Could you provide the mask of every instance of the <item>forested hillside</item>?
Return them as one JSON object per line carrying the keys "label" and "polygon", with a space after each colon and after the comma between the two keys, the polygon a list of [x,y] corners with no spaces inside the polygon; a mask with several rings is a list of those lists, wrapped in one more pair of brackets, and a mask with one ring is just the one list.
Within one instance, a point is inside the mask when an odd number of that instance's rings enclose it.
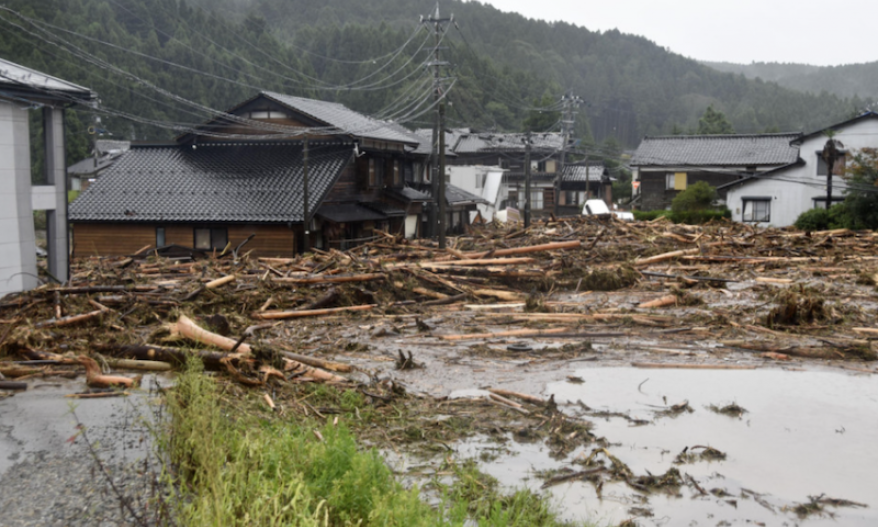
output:
{"label": "forested hillside", "polygon": [[864,99],[878,100],[878,62],[823,67],[800,64],[769,63],[759,62],[748,64],[739,64],[719,62],[705,62],[705,64],[719,71],[740,74],[752,79],[760,78],[766,81],[773,81],[787,88],[810,93],[820,93],[824,91],[842,97],[851,97],[858,96]]}
{"label": "forested hillside", "polygon": [[[358,110],[415,127],[429,125],[432,71],[428,66],[435,37],[425,28],[418,29],[419,15],[430,13],[436,3],[404,0],[209,0],[7,0],[0,8],[0,56],[92,88],[100,94],[103,111],[98,129],[122,137],[144,140],[167,139],[210,117],[213,110],[224,110],[264,89],[343,102]],[[715,70],[665,50],[643,38],[615,32],[597,33],[580,27],[534,21],[475,2],[442,2],[443,15],[453,12],[455,20],[441,42],[443,59],[451,63],[449,125],[520,131],[525,120],[551,122],[534,118],[533,105],[548,106],[568,89],[588,102],[577,117],[577,134],[587,142],[614,137],[625,147],[635,146],[642,135],[694,128],[708,104],[725,113],[738,132],[815,129],[848,116],[863,107],[863,101],[827,95],[809,95]],[[71,115],[71,162],[87,151],[94,114],[79,111]]]}

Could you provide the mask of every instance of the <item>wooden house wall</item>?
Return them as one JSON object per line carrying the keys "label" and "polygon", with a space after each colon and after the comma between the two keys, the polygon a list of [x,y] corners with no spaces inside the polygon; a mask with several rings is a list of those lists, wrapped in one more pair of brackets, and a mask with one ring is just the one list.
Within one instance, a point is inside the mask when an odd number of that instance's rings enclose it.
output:
{"label": "wooden house wall", "polygon": [[254,256],[279,257],[290,257],[295,255],[296,239],[294,229],[285,225],[257,224],[150,224],[128,223],[74,223],[73,228],[73,257],[130,255],[148,245],[155,248],[156,242],[156,228],[161,227],[165,228],[165,243],[190,247],[194,247],[194,229],[206,227],[223,227],[227,228],[228,240],[234,248],[252,234],[255,235],[242,251],[251,251]]}

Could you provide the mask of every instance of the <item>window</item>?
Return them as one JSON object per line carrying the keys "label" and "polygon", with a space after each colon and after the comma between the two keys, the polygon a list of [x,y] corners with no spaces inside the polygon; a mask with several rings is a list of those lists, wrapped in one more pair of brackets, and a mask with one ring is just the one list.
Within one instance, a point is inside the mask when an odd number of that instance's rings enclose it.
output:
{"label": "window", "polygon": [[156,227],[156,247],[163,247],[167,245],[166,240],[166,233],[164,227]]}
{"label": "window", "polygon": [[377,179],[376,162],[374,158],[370,158],[368,165],[368,187],[377,187]]}
{"label": "window", "polygon": [[544,194],[543,190],[536,190],[531,192],[531,210],[538,210],[543,209],[544,200],[543,199]]}
{"label": "window", "polygon": [[542,173],[546,172],[546,161],[538,161],[536,167],[537,171]]}
{"label": "window", "polygon": [[518,192],[516,191],[508,191],[507,203],[509,207],[517,208],[519,206],[518,203]]}
{"label": "window", "polygon": [[[844,153],[840,153],[839,157],[836,160],[832,175],[839,176],[844,175],[844,173],[846,162],[846,158]],[[817,152],[817,176],[827,176],[827,163],[823,158],[821,153]]]}
{"label": "window", "polygon": [[770,212],[771,198],[743,198],[743,208],[742,221],[747,222],[770,222]]}
{"label": "window", "polygon": [[683,172],[673,173],[666,174],[666,190],[680,190],[678,191],[686,190],[687,186],[688,173]]}
{"label": "window", "polygon": [[195,248],[205,250],[217,249],[221,250],[225,248],[228,243],[227,228],[196,228],[194,231],[194,240]]}

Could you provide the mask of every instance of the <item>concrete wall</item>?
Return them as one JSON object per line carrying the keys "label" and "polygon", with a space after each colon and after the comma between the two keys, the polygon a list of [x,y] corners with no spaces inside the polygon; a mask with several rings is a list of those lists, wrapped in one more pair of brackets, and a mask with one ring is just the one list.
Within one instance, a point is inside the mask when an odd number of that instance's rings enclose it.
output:
{"label": "concrete wall", "polygon": [[18,103],[0,100],[0,295],[35,288],[38,284],[33,210],[47,210],[48,271],[62,281],[66,281],[68,274],[68,252],[66,210],[66,165],[64,155],[63,112],[59,110],[47,107],[43,110],[46,148],[47,185],[32,187],[28,112]]}
{"label": "concrete wall", "polygon": [[28,114],[19,105],[0,100],[0,296],[13,292],[34,288],[38,283],[36,268],[35,236],[31,200],[30,148]]}
{"label": "concrete wall", "polygon": [[[819,205],[825,206],[827,176],[823,175],[818,176],[818,155],[827,141],[827,137],[820,135],[802,142],[799,155],[805,164],[734,187],[728,191],[727,200],[734,221],[743,221],[744,198],[761,197],[771,198],[770,221],[759,225],[780,227],[792,225],[802,213],[814,207],[814,198],[823,198]],[[865,147],[878,147],[878,119],[867,119],[837,130],[834,138],[841,141],[850,157],[855,151]],[[840,176],[833,176],[833,197],[842,198],[844,194],[845,182]]]}

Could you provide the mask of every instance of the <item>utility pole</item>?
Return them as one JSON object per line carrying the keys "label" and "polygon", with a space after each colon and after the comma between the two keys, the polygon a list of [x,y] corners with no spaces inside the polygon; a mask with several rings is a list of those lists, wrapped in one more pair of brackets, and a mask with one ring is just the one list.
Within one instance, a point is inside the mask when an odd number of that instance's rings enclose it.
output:
{"label": "utility pole", "polygon": [[310,243],[310,221],[309,198],[309,168],[308,164],[309,148],[309,138],[305,133],[303,145],[303,198],[304,202],[303,213],[304,218],[303,227],[304,236],[303,243],[303,252],[307,252],[311,250]]}
{"label": "utility pole", "polygon": [[829,138],[824,147],[821,155],[827,166],[827,184],[826,207],[827,211],[831,207],[832,195],[832,181],[834,169],[836,162],[839,158],[841,153],[841,148],[844,148],[841,142],[831,136],[835,134],[828,134]]}
{"label": "utility pole", "polygon": [[444,130],[445,122],[445,106],[444,101],[440,101],[439,110],[439,127],[440,131],[439,138],[439,144],[438,199],[438,217],[437,225],[438,231],[438,241],[439,249],[446,249],[446,228],[445,221],[447,217],[446,212],[446,201],[445,197],[446,193],[445,170],[445,135]]}
{"label": "utility pole", "polygon": [[589,165],[588,152],[586,152],[585,157],[585,166],[586,182],[585,201],[588,201],[589,197],[590,189],[590,169]]}
{"label": "utility pole", "polygon": [[435,39],[435,44],[433,61],[427,65],[434,67],[434,98],[437,110],[432,143],[432,158],[434,166],[431,179],[431,189],[434,202],[428,210],[429,225],[428,234],[432,237],[439,237],[439,248],[445,248],[445,187],[444,174],[445,166],[444,135],[444,114],[443,89],[441,75],[441,67],[449,63],[440,60],[440,44],[444,25],[453,21],[453,17],[445,18],[440,17],[438,1],[433,16],[420,18],[422,23],[433,24]]}
{"label": "utility pole", "polygon": [[525,138],[525,191],[524,224],[525,229],[530,228],[531,212],[531,176],[532,172],[531,161],[531,132],[527,131]]}
{"label": "utility pole", "polygon": [[[575,108],[579,106],[582,101],[580,97],[573,95],[569,92],[562,96],[563,109],[562,118],[562,138],[561,157],[559,169],[554,181],[554,205],[553,209],[555,217],[559,216],[560,192],[560,181],[566,165],[566,151],[574,126],[576,113]],[[586,184],[588,187],[588,178],[586,178]]]}

